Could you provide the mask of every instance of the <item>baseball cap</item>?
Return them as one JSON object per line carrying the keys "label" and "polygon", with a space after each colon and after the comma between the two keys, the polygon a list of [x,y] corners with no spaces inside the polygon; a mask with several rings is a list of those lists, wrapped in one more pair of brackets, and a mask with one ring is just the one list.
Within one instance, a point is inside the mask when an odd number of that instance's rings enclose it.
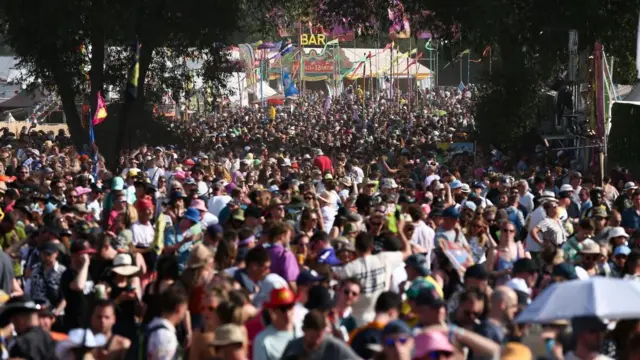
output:
{"label": "baseball cap", "polygon": [[428,266],[427,260],[425,256],[421,254],[413,254],[407,258],[405,262],[405,267],[409,267],[413,269],[421,276],[428,276],[431,272]]}
{"label": "baseball cap", "polygon": [[463,185],[461,181],[456,179],[451,182],[450,185],[451,190],[458,189],[458,188],[462,188]]}
{"label": "baseball cap", "polygon": [[450,206],[443,210],[441,216],[445,218],[453,218],[457,219],[460,217],[460,213],[456,207],[454,206]]}
{"label": "baseball cap", "polygon": [[92,248],[88,240],[82,239],[78,239],[74,241],[73,241],[71,245],[70,250],[71,254],[81,255],[82,254],[92,254],[96,253],[96,250]]}
{"label": "baseball cap", "polygon": [[323,281],[325,278],[319,274],[314,270],[301,270],[296,280],[296,284],[300,286],[302,285],[302,286],[317,282]]}
{"label": "baseball cap", "polygon": [[617,247],[616,247],[613,254],[614,256],[623,255],[627,256],[631,253],[631,249],[627,246],[625,245],[621,245]]}
{"label": "baseball cap", "polygon": [[412,333],[411,329],[404,321],[400,320],[393,320],[386,325],[382,330],[380,334],[381,340],[388,336],[398,334],[411,335]]}

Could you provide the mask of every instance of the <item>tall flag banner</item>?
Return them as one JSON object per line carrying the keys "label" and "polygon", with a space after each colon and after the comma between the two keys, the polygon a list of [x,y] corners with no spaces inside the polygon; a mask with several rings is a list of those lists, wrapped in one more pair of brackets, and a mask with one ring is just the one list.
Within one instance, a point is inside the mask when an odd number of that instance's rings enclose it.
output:
{"label": "tall flag banner", "polygon": [[430,38],[426,43],[425,45],[425,49],[429,51],[434,51],[437,49],[435,49],[430,45],[432,45],[431,40]]}
{"label": "tall flag banner", "polygon": [[491,55],[491,51],[492,51],[491,45],[487,45],[485,49],[483,51],[482,56],[484,57],[489,56]]}
{"label": "tall flag banner", "polygon": [[291,78],[289,73],[285,70],[283,70],[282,78],[285,97],[287,97],[294,96],[299,94],[299,92]]}
{"label": "tall flag banner", "polygon": [[105,120],[108,114],[107,113],[107,109],[103,96],[102,97],[100,90],[97,94],[97,105],[96,110],[94,116],[92,120],[92,125],[95,125],[94,126],[99,124]]}
{"label": "tall flag banner", "polygon": [[139,67],[140,59],[140,48],[141,46],[139,42],[136,42],[136,46],[134,58],[134,61],[132,65],[128,79],[127,86],[126,95],[129,100],[134,100],[137,98],[138,94]]}

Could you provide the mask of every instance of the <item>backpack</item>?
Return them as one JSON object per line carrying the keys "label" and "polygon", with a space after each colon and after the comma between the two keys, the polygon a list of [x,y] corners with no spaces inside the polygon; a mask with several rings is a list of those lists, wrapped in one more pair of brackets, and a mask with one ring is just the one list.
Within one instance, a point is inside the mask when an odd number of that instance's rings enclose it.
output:
{"label": "backpack", "polygon": [[169,329],[163,324],[159,324],[152,327],[146,325],[138,332],[138,336],[134,338],[129,349],[128,350],[125,359],[128,360],[142,360],[147,359],[147,352],[148,342],[151,335],[157,331],[161,329]]}

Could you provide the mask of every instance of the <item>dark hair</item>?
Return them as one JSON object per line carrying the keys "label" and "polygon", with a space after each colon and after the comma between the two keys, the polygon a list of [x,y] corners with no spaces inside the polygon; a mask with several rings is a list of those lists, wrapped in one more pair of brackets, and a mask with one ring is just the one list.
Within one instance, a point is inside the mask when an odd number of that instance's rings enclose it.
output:
{"label": "dark hair", "polygon": [[310,330],[322,331],[326,328],[327,324],[325,315],[320,310],[315,309],[308,312],[304,318],[303,323],[302,329],[305,331]]}
{"label": "dark hair", "polygon": [[339,287],[343,287],[348,284],[352,284],[357,285],[361,290],[362,286],[360,280],[356,277],[351,277],[344,279],[339,283]]}
{"label": "dark hair", "polygon": [[384,313],[394,309],[401,313],[402,299],[400,295],[394,292],[390,291],[385,292],[381,293],[376,301],[374,309],[376,313]]}
{"label": "dark hair", "polygon": [[408,213],[412,219],[413,222],[415,222],[423,218],[424,216],[424,214],[420,208],[416,205],[410,205],[408,209]]}
{"label": "dark hair", "polygon": [[245,258],[245,263],[247,267],[250,264],[264,264],[270,261],[270,256],[267,250],[261,246],[257,246],[250,250],[248,252]]}
{"label": "dark hair", "polygon": [[158,299],[158,303],[160,314],[165,314],[172,313],[176,311],[180,305],[187,304],[189,299],[184,287],[179,283],[174,283],[162,292],[160,294]]}
{"label": "dark hair", "polygon": [[365,233],[361,232],[356,236],[355,243],[355,247],[358,252],[363,253],[370,251],[373,247],[374,242],[373,238],[369,233]]}
{"label": "dark hair", "polygon": [[93,311],[94,311],[99,308],[106,308],[111,307],[114,311],[115,314],[115,304],[112,300],[108,299],[96,299],[93,305]]}
{"label": "dark hair", "polygon": [[579,227],[580,228],[584,230],[595,230],[595,225],[593,220],[591,219],[584,219],[580,221],[578,225]]}
{"label": "dark hair", "polygon": [[631,274],[635,271],[635,268],[640,260],[640,250],[634,248],[628,256],[627,261],[626,261],[622,270],[622,275]]}

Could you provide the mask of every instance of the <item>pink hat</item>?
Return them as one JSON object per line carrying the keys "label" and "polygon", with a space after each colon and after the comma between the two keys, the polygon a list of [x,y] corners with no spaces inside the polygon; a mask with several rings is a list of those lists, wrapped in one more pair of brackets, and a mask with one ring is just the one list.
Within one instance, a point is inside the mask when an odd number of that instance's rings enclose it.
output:
{"label": "pink hat", "polygon": [[454,347],[449,341],[446,335],[439,331],[429,331],[418,334],[414,338],[415,347],[413,355],[414,359],[421,358],[430,353],[439,351],[446,352],[454,352]]}
{"label": "pink hat", "polygon": [[74,191],[78,194],[76,195],[81,196],[91,192],[91,189],[78,186],[79,187],[74,188]]}
{"label": "pink hat", "polygon": [[173,177],[179,180],[184,180],[185,178],[185,172],[180,170],[173,173]]}
{"label": "pink hat", "polygon": [[191,202],[190,207],[192,207],[200,211],[204,211],[204,212],[208,211],[203,200],[199,199],[196,199]]}

